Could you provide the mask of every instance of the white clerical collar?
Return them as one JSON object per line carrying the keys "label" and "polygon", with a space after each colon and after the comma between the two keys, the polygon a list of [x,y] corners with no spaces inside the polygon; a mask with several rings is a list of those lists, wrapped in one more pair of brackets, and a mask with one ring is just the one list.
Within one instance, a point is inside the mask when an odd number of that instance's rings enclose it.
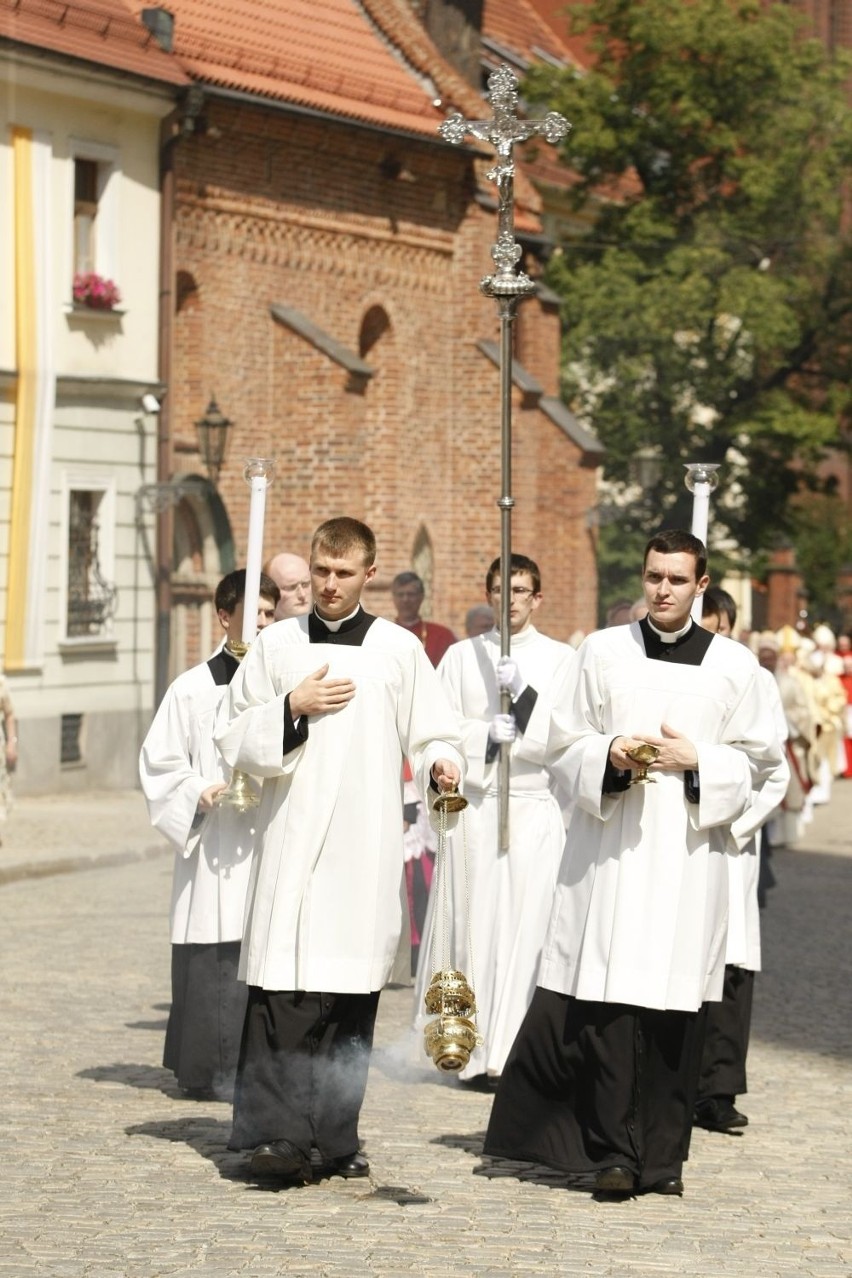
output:
{"label": "white clerical collar", "polygon": [[663,632],[658,629],[648,617],[646,619],[649,626],[663,643],[673,643],[686,634],[693,624],[691,616],[689,617],[685,625],[680,630],[673,632]]}
{"label": "white clerical collar", "polygon": [[339,619],[335,621],[327,620],[320,615],[314,605],[314,612],[317,618],[325,627],[330,633],[336,633],[344,623],[352,619],[358,614],[360,607],[360,602],[353,611],[345,617]]}
{"label": "white clerical collar", "polygon": [[[532,624],[528,624],[524,629],[517,633],[512,633],[510,637],[510,647],[513,648],[523,646],[528,643],[532,643],[539,634]],[[500,633],[499,628],[495,627],[495,632],[498,638]]]}

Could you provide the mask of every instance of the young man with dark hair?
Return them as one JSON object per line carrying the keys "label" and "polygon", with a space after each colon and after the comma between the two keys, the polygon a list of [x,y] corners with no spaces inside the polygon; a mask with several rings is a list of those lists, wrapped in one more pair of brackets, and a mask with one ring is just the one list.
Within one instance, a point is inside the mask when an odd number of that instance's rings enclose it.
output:
{"label": "young man with dark hair", "polygon": [[[596,1192],[683,1194],[682,1165],[688,1149],[701,1037],[701,1004],[722,996],[728,905],[728,860],[743,847],[730,827],[743,820],[770,774],[784,765],[756,661],[744,647],[716,637],[691,621],[692,603],[707,587],[705,546],[688,532],[675,530],[652,537],[645,550],[642,581],[649,616],[630,625],[601,630],[585,638],[553,716],[553,741],[566,750],[557,765],[574,804],[535,996],[504,1068],[485,1142],[486,1155],[549,1165],[563,1172],[585,1174]],[[658,752],[643,785],[636,750],[649,744]]]}
{"label": "young man with dark hair", "polygon": [[391,974],[402,924],[402,763],[408,757],[421,795],[459,783],[463,764],[459,726],[420,641],[400,627],[365,612],[359,598],[375,572],[375,539],[369,527],[349,517],[324,522],[313,537],[310,564],[314,611],[267,628],[243,662],[220,716],[215,737],[228,763],[263,779],[256,856],[248,898],[240,974],[250,989],[236,1088],[231,1149],[251,1150],[250,1175],[306,1182],[318,1174],[364,1177],[370,1169],[359,1149],[358,1120],[363,1100],[379,994]]}
{"label": "young man with dark hair", "polygon": [[721,587],[710,585],[704,593],[701,623],[704,628],[726,637],[732,637],[737,617],[737,605],[730,593]]}
{"label": "young man with dark hair", "polygon": [[[245,900],[253,847],[252,817],[217,805],[218,795],[227,788],[230,772],[212,742],[215,714],[240,663],[223,642],[209,660],[178,676],[168,689],[143,744],[140,757],[140,779],[153,826],[176,848],[170,921],[172,948],[172,1001],[166,1033],[163,1065],[174,1072],[183,1091],[200,1098],[228,1096],[233,1084],[246,1001],[245,986],[236,980]],[[227,573],[216,588],[214,602],[224,634],[241,639],[246,570]],[[259,632],[271,623],[280,592],[272,580],[261,574],[257,621]]]}
{"label": "young man with dark hair", "polygon": [[[459,1077],[479,1087],[494,1087],[532,996],[565,837],[561,808],[553,792],[542,740],[547,741],[554,691],[561,686],[576,657],[575,650],[540,633],[533,623],[542,601],[540,569],[527,555],[511,554],[510,593],[511,656],[502,658],[499,629],[454,644],[443,657],[438,673],[462,725],[467,762],[465,837],[452,836],[447,859],[447,898],[453,966],[468,967],[468,945],[474,966],[470,976],[477,1001],[477,1027],[482,1039]],[[501,849],[498,784],[499,754],[504,741],[509,749],[509,848]],[[499,617],[502,592],[499,558],[486,573],[486,596]],[[433,970],[431,953],[422,953],[416,988],[416,1012],[422,1012],[424,994]],[[512,699],[510,713],[501,713],[501,691],[505,687]],[[440,940],[443,920],[432,923]]]}

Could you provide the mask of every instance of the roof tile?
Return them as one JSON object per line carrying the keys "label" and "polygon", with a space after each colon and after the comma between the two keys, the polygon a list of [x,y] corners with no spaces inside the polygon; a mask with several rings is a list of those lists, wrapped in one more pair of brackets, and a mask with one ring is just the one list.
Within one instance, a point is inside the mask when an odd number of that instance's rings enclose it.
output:
{"label": "roof tile", "polygon": [[353,0],[232,0],[168,0],[175,18],[174,53],[190,73],[210,85],[245,92],[433,137],[443,114],[433,105],[434,89],[427,78],[417,73]]}
{"label": "roof tile", "polygon": [[79,4],[69,0],[0,0],[0,39],[52,52],[103,67],[174,85],[189,84],[189,79],[174,57],[163,50],[128,5],[121,0],[88,0]]}

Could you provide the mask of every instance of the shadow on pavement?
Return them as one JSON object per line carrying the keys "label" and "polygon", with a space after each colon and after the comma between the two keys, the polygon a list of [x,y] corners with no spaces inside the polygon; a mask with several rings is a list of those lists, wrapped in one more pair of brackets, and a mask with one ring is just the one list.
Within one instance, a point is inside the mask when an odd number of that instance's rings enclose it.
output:
{"label": "shadow on pavement", "polygon": [[752,1035],[762,1041],[818,1054],[848,1058],[852,1050],[852,1019],[849,1015],[849,991],[852,986],[852,953],[848,941],[849,920],[852,915],[852,857],[781,848],[773,854],[773,868],[779,885],[768,894],[767,906],[761,913],[763,969],[756,980]]}
{"label": "shadow on pavement", "polygon": [[110,1065],[94,1066],[78,1072],[76,1077],[87,1079],[98,1082],[116,1082],[141,1089],[158,1090],[171,1099],[180,1100],[187,1100],[178,1087],[173,1074],[166,1069],[145,1064],[118,1062]]}
{"label": "shadow on pavement", "polygon": [[486,1133],[484,1131],[466,1134],[445,1134],[431,1138],[431,1144],[460,1150],[476,1157],[482,1157]]}
{"label": "shadow on pavement", "polygon": [[[223,1179],[248,1183],[245,1153],[228,1150],[227,1145],[231,1130],[231,1118],[219,1119],[200,1114],[143,1123],[126,1127],[125,1131],[128,1136],[144,1136],[187,1145],[201,1156],[212,1162]],[[293,1188],[279,1182],[274,1188]]]}

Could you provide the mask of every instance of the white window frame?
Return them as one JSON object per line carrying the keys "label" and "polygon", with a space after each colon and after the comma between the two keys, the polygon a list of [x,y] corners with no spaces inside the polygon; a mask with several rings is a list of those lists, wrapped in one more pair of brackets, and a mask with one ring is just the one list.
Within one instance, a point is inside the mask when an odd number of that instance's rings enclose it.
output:
{"label": "white window frame", "polygon": [[61,491],[62,514],[61,529],[60,580],[60,647],[65,650],[71,649],[115,647],[118,641],[114,633],[114,618],[109,618],[99,634],[72,636],[68,635],[68,578],[70,562],[69,545],[71,492],[88,492],[101,494],[98,506],[98,564],[102,575],[107,582],[115,584],[116,500],[116,486],[114,478],[94,469],[74,468],[63,473]]}
{"label": "white window frame", "polygon": [[72,137],[69,141],[70,157],[68,192],[67,241],[68,263],[66,273],[69,291],[73,282],[75,262],[74,229],[75,179],[75,163],[78,159],[95,161],[98,165],[97,215],[95,233],[94,271],[99,275],[115,282],[120,289],[118,252],[119,234],[119,191],[121,175],[120,153],[117,147]]}

